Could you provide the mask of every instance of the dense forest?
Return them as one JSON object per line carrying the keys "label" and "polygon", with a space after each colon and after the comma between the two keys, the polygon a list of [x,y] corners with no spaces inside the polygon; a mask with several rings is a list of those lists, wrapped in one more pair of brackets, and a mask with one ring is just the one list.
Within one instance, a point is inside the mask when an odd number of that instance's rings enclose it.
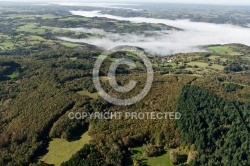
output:
{"label": "dense forest", "polygon": [[190,145],[194,144],[198,153],[198,155],[191,165],[250,165],[250,136],[249,129],[250,103],[242,103],[235,101],[228,101],[217,96],[201,88],[193,86],[184,86],[184,87],[179,97],[177,111],[182,112],[182,121],[177,121],[177,126],[184,144]]}

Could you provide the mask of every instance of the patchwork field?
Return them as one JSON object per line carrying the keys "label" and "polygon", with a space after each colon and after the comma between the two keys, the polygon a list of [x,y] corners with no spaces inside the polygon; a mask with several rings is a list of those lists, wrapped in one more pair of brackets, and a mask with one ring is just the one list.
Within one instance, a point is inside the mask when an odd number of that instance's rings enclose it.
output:
{"label": "patchwork field", "polygon": [[18,31],[22,32],[26,32],[40,34],[42,34],[46,31],[42,28],[39,28],[37,25],[33,24],[27,24],[25,25],[24,25],[18,28]]}

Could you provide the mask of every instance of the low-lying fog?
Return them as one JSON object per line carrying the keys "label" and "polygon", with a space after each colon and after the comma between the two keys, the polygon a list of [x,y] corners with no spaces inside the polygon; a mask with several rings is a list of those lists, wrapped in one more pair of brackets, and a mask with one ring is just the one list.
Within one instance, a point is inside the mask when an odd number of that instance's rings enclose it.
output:
{"label": "low-lying fog", "polygon": [[104,17],[112,19],[119,20],[129,21],[135,23],[162,23],[171,26],[177,27],[182,29],[185,31],[168,31],[166,34],[166,31],[158,32],[153,37],[149,37],[141,35],[129,34],[124,35],[118,34],[113,34],[107,33],[102,30],[93,29],[87,30],[83,28],[82,31],[88,33],[100,34],[104,36],[102,38],[80,39],[73,39],[62,37],[60,39],[73,42],[79,42],[92,44],[103,48],[108,49],[121,45],[125,45],[136,46],[141,47],[149,51],[162,55],[173,54],[171,53],[187,52],[202,51],[197,46],[213,44],[241,43],[243,44],[250,45],[250,28],[245,28],[238,26],[222,24],[204,23],[192,22],[188,20],[171,20],[150,18],[138,17],[122,17],[104,14],[101,14],[100,11],[70,11],[74,15],[78,15],[88,17]]}

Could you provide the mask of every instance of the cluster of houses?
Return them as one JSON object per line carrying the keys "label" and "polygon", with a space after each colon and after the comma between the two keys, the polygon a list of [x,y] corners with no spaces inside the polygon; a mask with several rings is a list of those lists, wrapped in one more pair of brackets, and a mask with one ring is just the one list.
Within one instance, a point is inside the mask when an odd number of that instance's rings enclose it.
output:
{"label": "cluster of houses", "polygon": [[169,63],[176,62],[176,58],[174,57],[169,56],[165,58],[161,58],[162,63],[167,62]]}
{"label": "cluster of houses", "polygon": [[175,62],[176,60],[176,58],[174,57],[168,57],[167,60],[167,62],[172,63],[170,62]]}

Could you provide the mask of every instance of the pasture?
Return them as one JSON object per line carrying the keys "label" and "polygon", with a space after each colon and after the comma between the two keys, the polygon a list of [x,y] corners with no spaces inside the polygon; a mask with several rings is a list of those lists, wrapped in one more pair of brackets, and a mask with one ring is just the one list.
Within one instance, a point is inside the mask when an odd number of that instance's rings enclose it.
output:
{"label": "pasture", "polygon": [[87,96],[91,98],[96,99],[99,97],[98,93],[91,93],[87,91],[81,91],[77,92],[77,93],[83,96]]}
{"label": "pasture", "polygon": [[54,139],[49,143],[48,152],[47,154],[39,160],[48,164],[53,164],[56,166],[60,166],[61,163],[70,159],[72,155],[78,152],[84,145],[89,143],[90,139],[88,132],[85,132],[81,137],[81,139],[76,141],[68,142],[67,140],[63,139],[57,139],[59,138]]}
{"label": "pasture", "polygon": [[232,48],[226,45],[222,45],[224,46],[214,46],[208,47],[208,51],[209,50],[215,53],[225,55],[233,55],[231,56],[235,55],[239,55],[239,53],[234,51]]}
{"label": "pasture", "polygon": [[139,160],[142,165],[159,166],[173,166],[173,165],[170,160],[170,157],[168,151],[164,154],[160,156],[154,157],[147,157],[143,156],[142,151],[142,147],[137,147],[132,149],[132,156],[130,156],[134,159],[135,159]]}

